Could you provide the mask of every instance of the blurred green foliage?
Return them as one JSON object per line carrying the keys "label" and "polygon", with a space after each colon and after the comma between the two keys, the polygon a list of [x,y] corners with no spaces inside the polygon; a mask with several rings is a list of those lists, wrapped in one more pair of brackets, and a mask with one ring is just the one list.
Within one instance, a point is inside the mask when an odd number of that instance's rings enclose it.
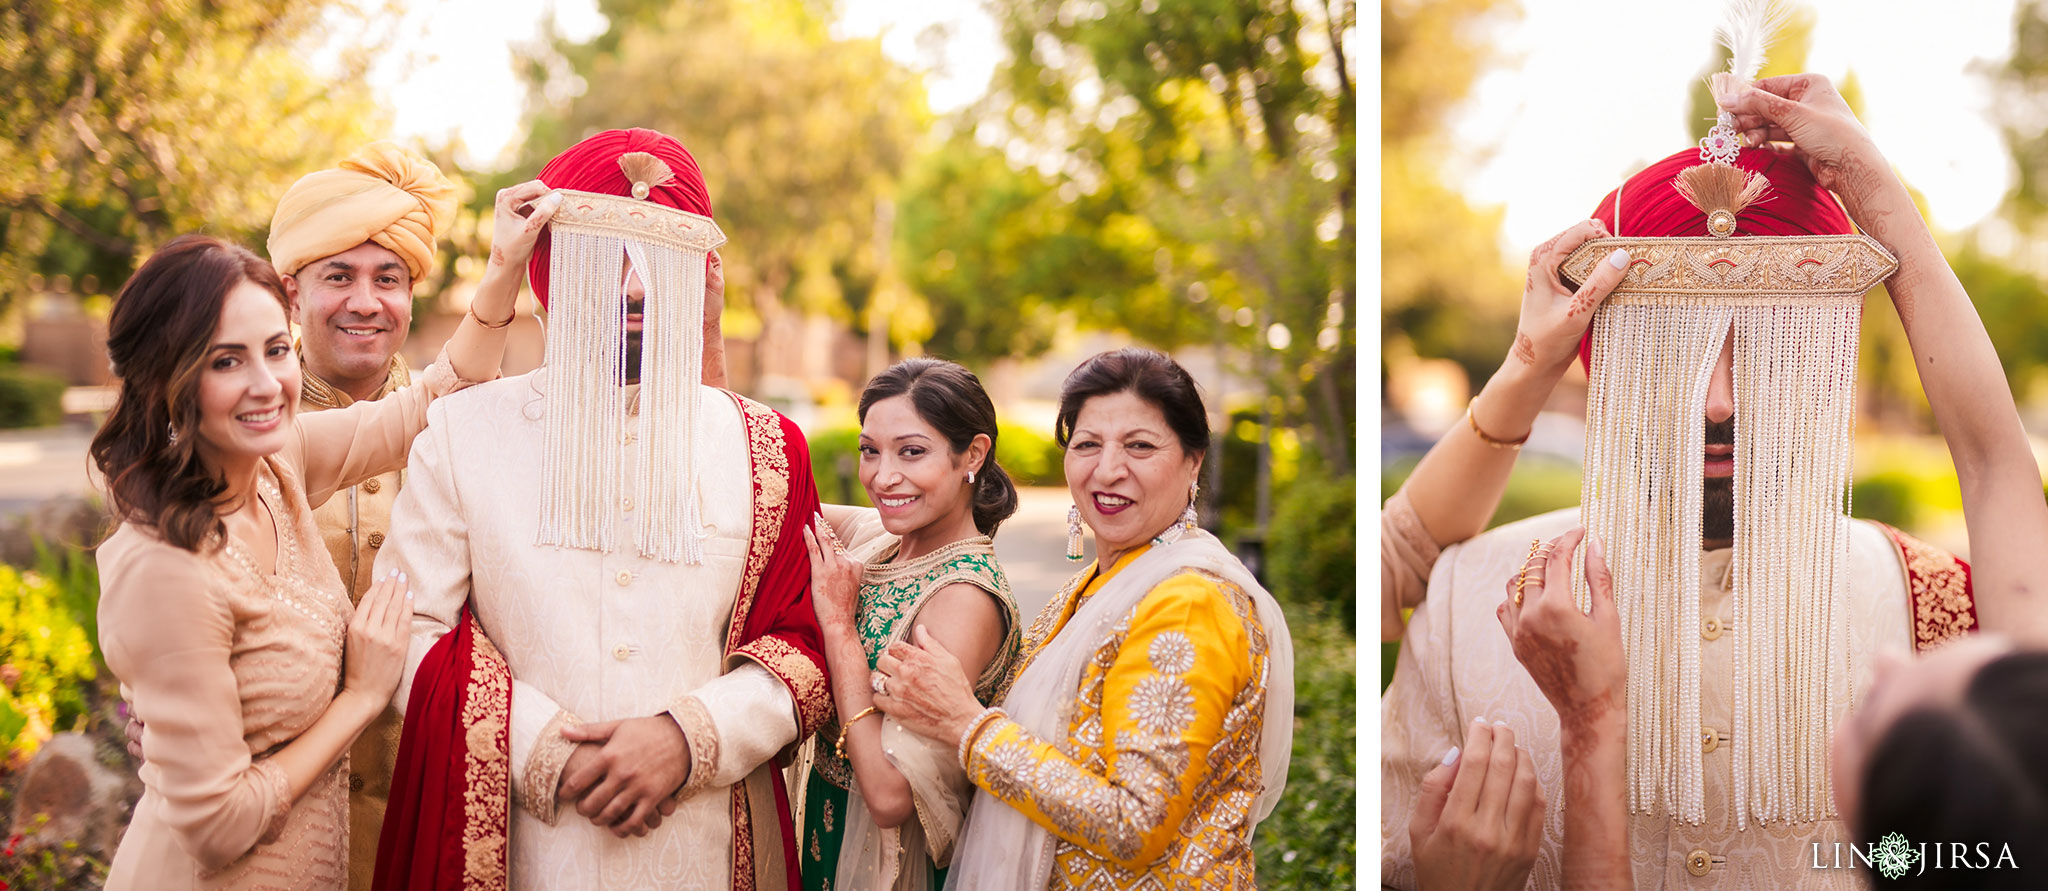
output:
{"label": "blurred green foliage", "polygon": [[1286,604],[1315,604],[1328,611],[1338,626],[1349,632],[1355,627],[1357,562],[1355,545],[1356,487],[1347,480],[1322,479],[1297,479],[1277,503],[1267,539],[1267,582],[1276,598]]}
{"label": "blurred green foliage", "polygon": [[[0,108],[9,137],[0,141],[0,309],[27,292],[34,274],[94,277],[112,290],[154,246],[179,233],[202,230],[246,244],[260,244],[277,197],[296,178],[353,150],[384,129],[385,113],[369,97],[363,76],[395,17],[391,9],[339,0],[211,0],[205,3],[170,3],[157,0],[21,0],[0,15]],[[318,71],[305,58],[329,32],[353,30],[363,36]]]}
{"label": "blurred green foliage", "polygon": [[1348,889],[1356,886],[1355,861],[1360,828],[1356,821],[1356,646],[1349,626],[1334,619],[1327,610],[1290,604],[1286,605],[1295,658],[1294,736],[1286,792],[1273,813],[1258,826],[1253,838],[1259,887]]}
{"label": "blurred green foliage", "polygon": [[60,423],[63,418],[62,399],[67,386],[60,377],[20,366],[0,365],[0,428],[20,428],[50,426]]}

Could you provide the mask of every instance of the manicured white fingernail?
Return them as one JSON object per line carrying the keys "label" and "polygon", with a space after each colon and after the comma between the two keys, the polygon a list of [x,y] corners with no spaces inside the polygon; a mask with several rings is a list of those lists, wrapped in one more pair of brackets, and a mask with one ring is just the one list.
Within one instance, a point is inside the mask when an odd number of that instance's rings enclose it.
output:
{"label": "manicured white fingernail", "polygon": [[405,595],[405,599],[409,601],[413,600],[413,593],[408,589]]}
{"label": "manicured white fingernail", "polygon": [[398,582],[403,583],[407,581],[407,576],[405,572],[401,571],[398,574]]}
{"label": "manicured white fingernail", "polygon": [[1507,726],[1507,722],[1499,720],[1497,720],[1492,723],[1496,726],[1503,727]]}
{"label": "manicured white fingernail", "polygon": [[1441,764],[1446,765],[1453,764],[1457,759],[1460,753],[1459,747],[1453,746],[1450,750],[1446,752],[1442,759]]}
{"label": "manicured white fingernail", "polygon": [[1607,258],[1608,264],[1618,270],[1626,270],[1630,260],[1630,256],[1627,250],[1623,248],[1616,248]]}

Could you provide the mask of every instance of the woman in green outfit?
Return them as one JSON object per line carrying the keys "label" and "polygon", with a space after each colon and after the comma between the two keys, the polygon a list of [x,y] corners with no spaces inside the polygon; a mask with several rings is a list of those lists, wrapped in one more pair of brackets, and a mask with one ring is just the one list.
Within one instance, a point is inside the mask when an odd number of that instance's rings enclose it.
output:
{"label": "woman in green outfit", "polygon": [[890,536],[857,553],[845,552],[821,517],[805,535],[812,562],[812,598],[822,629],[838,719],[818,733],[805,789],[799,852],[805,889],[924,891],[940,887],[972,788],[951,745],[913,735],[874,708],[871,672],[875,658],[897,640],[935,641],[976,676],[975,693],[984,702],[995,702],[1020,645],[1017,608],[995,558],[990,535],[1018,507],[1015,486],[993,458],[997,431],[993,405],[973,373],[951,362],[920,358],[896,364],[872,379],[860,398],[860,480]]}

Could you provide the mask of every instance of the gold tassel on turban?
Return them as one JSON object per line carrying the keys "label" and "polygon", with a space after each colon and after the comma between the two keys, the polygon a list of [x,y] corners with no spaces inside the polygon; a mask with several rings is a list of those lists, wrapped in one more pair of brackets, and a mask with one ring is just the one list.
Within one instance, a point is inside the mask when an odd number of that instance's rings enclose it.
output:
{"label": "gold tassel on turban", "polygon": [[386,140],[368,145],[336,167],[299,178],[280,201],[274,215],[268,242],[269,256],[282,275],[294,275],[307,264],[372,241],[403,258],[414,281],[423,277],[431,262],[438,241],[451,225],[457,205],[456,189],[434,164]]}

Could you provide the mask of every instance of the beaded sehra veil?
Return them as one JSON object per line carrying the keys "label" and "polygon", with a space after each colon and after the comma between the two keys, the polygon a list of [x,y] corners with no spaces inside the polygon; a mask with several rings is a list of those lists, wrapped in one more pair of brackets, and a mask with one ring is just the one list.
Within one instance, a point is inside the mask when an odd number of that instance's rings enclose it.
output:
{"label": "beaded sehra veil", "polygon": [[[1627,237],[1617,192],[1615,237],[1588,242],[1566,260],[1563,276],[1579,283],[1618,246],[1629,251],[1630,267],[1592,322],[1581,522],[1606,543],[1628,664],[1628,770],[1632,813],[1663,813],[1695,825],[1705,822],[1700,709],[1699,585],[1707,391],[1724,340],[1733,337],[1734,519],[1732,564],[1734,651],[1733,801],[1737,825],[1814,821],[1834,816],[1827,757],[1830,732],[1845,715],[1850,678],[1846,586],[1856,360],[1863,295],[1890,274],[1897,262],[1882,246],[1862,235],[1747,236],[1737,215],[1754,202],[1769,200],[1768,181],[1734,166],[1740,145],[1726,112],[1700,146],[1700,164],[1681,171],[1671,187],[1706,216],[1706,237]],[[1732,72],[1715,75],[1715,91],[1738,90],[1754,78],[1775,17],[1768,3],[1736,3],[1722,37],[1731,46]],[[1575,588],[1582,608],[1589,602],[1581,562]]]}
{"label": "beaded sehra veil", "polygon": [[[697,481],[704,305],[707,257],[726,238],[711,218],[644,200],[643,182],[657,185],[669,175],[665,164],[644,153],[630,153],[619,161],[634,181],[636,198],[562,189],[563,202],[551,222],[550,310],[545,343],[551,400],[545,419],[539,544],[610,551],[620,547],[616,505],[625,494],[644,509],[634,547],[644,556],[669,562],[702,563],[704,536]],[[640,273],[646,289],[638,411],[641,442],[633,475],[639,491],[622,493],[625,423],[631,408],[625,382],[625,302],[621,257]]]}

